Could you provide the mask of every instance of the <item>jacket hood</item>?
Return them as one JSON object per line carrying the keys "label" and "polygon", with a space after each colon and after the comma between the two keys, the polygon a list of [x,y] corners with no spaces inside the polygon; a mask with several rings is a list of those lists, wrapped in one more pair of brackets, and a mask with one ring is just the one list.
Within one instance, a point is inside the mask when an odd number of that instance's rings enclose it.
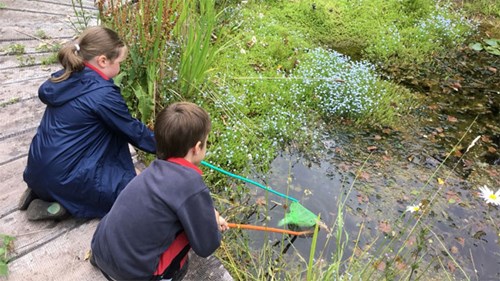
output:
{"label": "jacket hood", "polygon": [[[48,80],[41,85],[38,92],[39,97],[42,102],[48,105],[56,107],[64,104],[67,102],[98,88],[115,85],[111,79],[107,81],[101,78],[99,74],[85,66],[83,71],[72,73],[68,79],[57,83]],[[51,75],[53,77],[57,77],[63,74],[65,70],[60,70]]]}

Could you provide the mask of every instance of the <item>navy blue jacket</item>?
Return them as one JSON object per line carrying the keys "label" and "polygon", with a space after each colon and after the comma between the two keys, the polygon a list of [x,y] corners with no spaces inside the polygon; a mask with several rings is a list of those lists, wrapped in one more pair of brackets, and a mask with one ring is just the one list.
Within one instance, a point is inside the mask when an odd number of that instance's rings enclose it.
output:
{"label": "navy blue jacket", "polygon": [[[73,73],[67,80],[57,83],[48,80],[41,85],[38,93],[41,101],[47,105],[42,119],[30,147],[27,164],[24,174],[24,180],[33,191],[44,200],[60,202],[73,216],[87,218],[102,217],[109,211],[119,193],[136,174],[129,149],[128,143],[149,153],[155,153],[156,148],[153,132],[142,123],[131,116],[118,87],[114,84],[112,79],[107,80],[94,70],[87,67],[82,71]],[[57,76],[62,75],[62,70],[52,75]]]}
{"label": "navy blue jacket", "polygon": [[215,217],[215,212],[210,193],[201,176],[195,169],[181,162],[175,163],[158,159],[131,181],[120,195],[110,211],[100,222],[94,234],[91,245],[93,255],[98,267],[116,280],[150,280],[159,264],[160,256],[167,251],[173,251],[172,255],[178,254],[171,246],[178,234],[184,232],[191,247],[196,254],[202,257],[206,257],[213,253],[220,245],[221,235],[219,231]]}

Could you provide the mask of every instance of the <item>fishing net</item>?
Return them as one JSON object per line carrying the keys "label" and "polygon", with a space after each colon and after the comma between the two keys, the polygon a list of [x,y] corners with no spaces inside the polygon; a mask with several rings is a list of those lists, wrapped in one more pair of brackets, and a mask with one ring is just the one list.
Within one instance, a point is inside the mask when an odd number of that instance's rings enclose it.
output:
{"label": "fishing net", "polygon": [[296,226],[300,228],[309,228],[313,227],[318,223],[318,219],[316,215],[312,212],[297,202],[292,202],[288,208],[288,212],[286,213],[284,218],[278,222],[278,226],[282,226],[286,225],[291,226]]}

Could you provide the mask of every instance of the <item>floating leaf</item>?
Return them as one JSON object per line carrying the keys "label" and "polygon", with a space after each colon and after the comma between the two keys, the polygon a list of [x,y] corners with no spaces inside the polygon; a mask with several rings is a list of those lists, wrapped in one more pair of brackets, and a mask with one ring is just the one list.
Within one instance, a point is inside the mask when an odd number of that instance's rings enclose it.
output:
{"label": "floating leaf", "polygon": [[456,237],[455,240],[457,240],[458,243],[463,247],[465,243],[465,239],[462,237]]}
{"label": "floating leaf", "polygon": [[499,41],[500,41],[499,39],[488,39],[490,38],[482,40],[487,44],[492,47],[500,47]]}
{"label": "floating leaf", "polygon": [[459,251],[457,247],[456,246],[452,246],[450,250],[452,254],[457,254]]}
{"label": "floating leaf", "polygon": [[444,185],[445,181],[441,178],[438,178],[437,181],[439,185]]}
{"label": "floating leaf", "polygon": [[469,47],[470,48],[476,51],[480,51],[483,50],[483,47],[481,43],[473,43],[475,44],[470,44]]}
{"label": "floating leaf", "polygon": [[488,46],[486,46],[485,49],[487,52],[491,54],[500,56],[500,49]]}

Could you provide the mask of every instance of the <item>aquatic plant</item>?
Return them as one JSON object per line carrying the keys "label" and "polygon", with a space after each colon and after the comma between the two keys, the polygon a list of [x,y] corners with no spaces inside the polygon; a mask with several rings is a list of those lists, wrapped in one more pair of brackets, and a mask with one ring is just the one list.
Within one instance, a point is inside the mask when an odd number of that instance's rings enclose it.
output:
{"label": "aquatic plant", "polygon": [[410,104],[408,92],[395,86],[391,86],[380,78],[376,73],[374,65],[368,62],[351,60],[350,58],[335,51],[316,48],[307,53],[293,77],[301,78],[294,87],[298,91],[311,92],[310,99],[316,100],[315,105],[323,110],[326,116],[330,118],[334,116],[347,117],[362,123],[366,123],[390,125],[398,113],[398,109],[404,111],[405,104]]}

